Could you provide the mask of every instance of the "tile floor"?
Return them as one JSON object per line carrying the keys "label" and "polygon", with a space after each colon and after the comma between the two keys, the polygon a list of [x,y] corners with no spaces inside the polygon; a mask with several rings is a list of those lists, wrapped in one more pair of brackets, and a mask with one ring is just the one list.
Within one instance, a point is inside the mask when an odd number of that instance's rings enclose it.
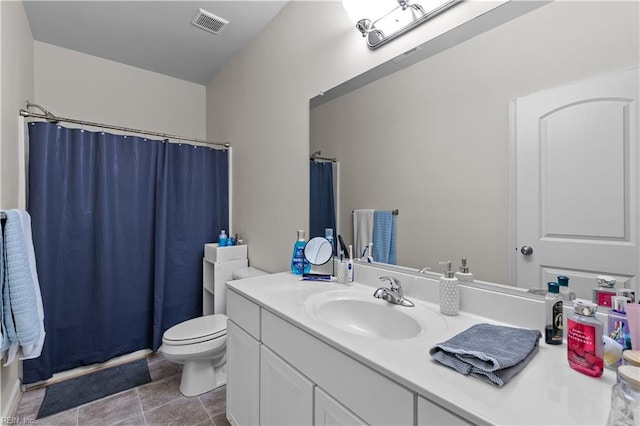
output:
{"label": "tile floor", "polygon": [[45,394],[45,388],[24,392],[14,416],[20,420],[20,424],[81,426],[88,425],[156,426],[169,425],[229,426],[226,416],[226,387],[222,387],[196,397],[186,398],[179,392],[180,366],[167,360],[159,353],[147,359],[152,382],[48,417],[35,420],[36,416]]}

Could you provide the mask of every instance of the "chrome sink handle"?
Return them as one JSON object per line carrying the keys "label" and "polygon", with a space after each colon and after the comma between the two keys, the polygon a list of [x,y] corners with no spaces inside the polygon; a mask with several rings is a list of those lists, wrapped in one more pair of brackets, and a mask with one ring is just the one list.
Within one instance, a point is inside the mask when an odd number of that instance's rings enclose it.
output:
{"label": "chrome sink handle", "polygon": [[397,278],[388,276],[383,276],[378,278],[382,281],[387,281],[389,282],[391,291],[395,292],[397,293],[399,298],[403,298],[403,292],[400,281]]}
{"label": "chrome sink handle", "polygon": [[403,291],[399,280],[393,277],[385,276],[378,278],[382,281],[388,281],[390,285],[390,288],[383,287],[379,288],[375,291],[373,296],[380,299],[384,300],[390,303],[399,305],[407,307],[411,307],[415,306],[414,303],[408,300],[403,297]]}

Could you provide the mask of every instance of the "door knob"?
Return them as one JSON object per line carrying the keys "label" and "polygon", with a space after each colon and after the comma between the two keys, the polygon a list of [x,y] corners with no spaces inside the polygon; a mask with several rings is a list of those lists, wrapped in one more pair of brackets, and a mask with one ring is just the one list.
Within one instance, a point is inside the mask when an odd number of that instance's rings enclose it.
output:
{"label": "door knob", "polygon": [[521,247],[520,251],[523,255],[528,256],[532,254],[533,252],[533,248],[525,245],[526,246],[522,246],[522,249]]}

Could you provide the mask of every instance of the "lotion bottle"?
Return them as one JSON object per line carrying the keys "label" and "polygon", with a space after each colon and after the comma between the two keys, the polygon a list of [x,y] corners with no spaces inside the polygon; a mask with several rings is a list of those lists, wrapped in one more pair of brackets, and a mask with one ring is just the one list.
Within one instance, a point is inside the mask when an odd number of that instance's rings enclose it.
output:
{"label": "lotion bottle", "polygon": [[567,355],[569,365],[574,369],[589,376],[596,377],[602,376],[604,364],[603,355],[604,350],[602,337],[603,333],[603,324],[595,316],[598,305],[585,300],[576,299],[574,303],[574,313],[567,319]]}
{"label": "lotion bottle", "polygon": [[467,259],[466,257],[462,257],[461,262],[461,266],[459,267],[459,271],[456,272],[455,275],[458,280],[462,282],[473,282],[474,278],[467,265]]}
{"label": "lotion bottle", "polygon": [[458,281],[452,269],[450,260],[445,262],[438,262],[441,264],[446,264],[446,268],[443,275],[440,279],[439,289],[440,311],[443,315],[453,316],[458,315],[460,299]]}
{"label": "lotion bottle", "polygon": [[552,345],[561,345],[563,340],[563,303],[559,293],[559,287],[557,283],[553,282],[547,283],[548,290],[545,296],[546,319],[545,328],[545,343]]}
{"label": "lotion bottle", "polygon": [[562,275],[557,276],[557,282],[559,286],[560,297],[564,301],[570,301],[575,299],[575,294],[569,288],[569,277]]}

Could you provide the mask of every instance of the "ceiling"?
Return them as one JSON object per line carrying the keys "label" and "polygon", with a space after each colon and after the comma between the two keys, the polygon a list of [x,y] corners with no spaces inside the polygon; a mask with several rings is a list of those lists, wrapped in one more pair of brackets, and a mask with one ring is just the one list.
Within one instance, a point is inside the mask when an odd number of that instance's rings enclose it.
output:
{"label": "ceiling", "polygon": [[[258,33],[277,14],[288,1],[247,1],[243,0],[227,1],[48,1],[23,0],[34,40],[47,43],[196,83],[206,85],[216,73]],[[191,21],[200,7],[228,21],[220,33],[216,35],[191,25]]]}

